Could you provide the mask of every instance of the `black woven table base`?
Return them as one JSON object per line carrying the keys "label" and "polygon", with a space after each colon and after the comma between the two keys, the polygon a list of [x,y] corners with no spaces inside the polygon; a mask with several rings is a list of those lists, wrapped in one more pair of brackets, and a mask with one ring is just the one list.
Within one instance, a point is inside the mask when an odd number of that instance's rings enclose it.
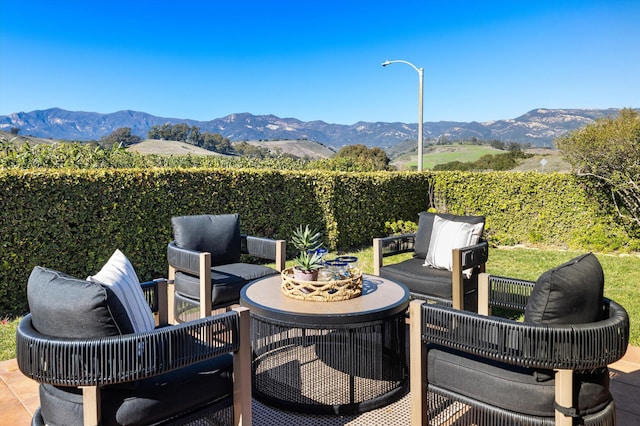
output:
{"label": "black woven table base", "polygon": [[352,324],[344,328],[322,329],[311,329],[271,323],[255,316],[252,322],[254,357],[254,395],[258,400],[285,410],[321,414],[350,414],[359,413],[381,407],[399,399],[405,394],[408,381],[408,372],[406,356],[405,315],[401,313],[383,320],[362,324]]}

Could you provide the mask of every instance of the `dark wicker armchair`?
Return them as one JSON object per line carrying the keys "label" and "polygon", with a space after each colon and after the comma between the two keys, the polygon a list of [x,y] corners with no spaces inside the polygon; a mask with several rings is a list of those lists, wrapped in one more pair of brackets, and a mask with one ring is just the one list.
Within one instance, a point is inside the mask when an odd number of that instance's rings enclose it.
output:
{"label": "dark wicker armchair", "polygon": [[[168,275],[170,287],[169,296],[169,322],[173,323],[210,315],[212,310],[226,307],[238,303],[241,288],[250,281],[279,273],[284,268],[286,253],[286,241],[240,234],[240,221],[238,213],[224,215],[199,215],[175,217],[171,219],[175,240],[169,243],[167,250],[169,269]],[[277,270],[263,265],[241,262],[241,254],[275,261]]]}
{"label": "dark wicker armchair", "polygon": [[[427,424],[437,418],[455,418],[458,425],[483,424],[556,425],[615,425],[615,405],[609,390],[608,365],[623,357],[628,344],[629,320],[625,309],[615,302],[602,297],[603,276],[599,264],[593,255],[585,255],[543,274],[537,283],[482,274],[479,288],[481,313],[477,314],[453,309],[440,305],[414,301],[410,304],[411,398],[412,425]],[[498,307],[525,312],[524,322],[489,316],[489,307]]]}
{"label": "dark wicker armchair", "polygon": [[[40,383],[40,406],[34,416],[32,425],[98,425],[189,424],[251,424],[251,359],[248,310],[243,308],[176,326],[160,326],[151,331],[140,333],[130,332],[130,326],[113,294],[98,283],[76,279],[52,270],[36,267],[29,278],[28,292],[31,312],[22,319],[17,331],[17,363],[23,374]],[[166,280],[162,279],[142,284],[144,296],[161,320],[166,318]]]}
{"label": "dark wicker armchair", "polygon": [[[485,264],[488,258],[488,242],[482,239],[485,218],[481,216],[462,216],[421,212],[419,218],[418,231],[414,234],[406,234],[373,239],[374,274],[402,283],[408,287],[412,298],[432,301],[459,309],[476,310],[477,303],[476,294],[478,274],[485,271]],[[450,235],[443,235],[441,248],[432,240],[435,216],[447,221],[462,224],[469,229],[475,227],[476,238],[469,240],[474,242],[460,246],[446,247],[456,238]],[[444,249],[450,268],[439,268],[425,266],[425,260],[430,254]],[[412,258],[395,264],[382,264],[385,257],[408,252],[413,253]]]}

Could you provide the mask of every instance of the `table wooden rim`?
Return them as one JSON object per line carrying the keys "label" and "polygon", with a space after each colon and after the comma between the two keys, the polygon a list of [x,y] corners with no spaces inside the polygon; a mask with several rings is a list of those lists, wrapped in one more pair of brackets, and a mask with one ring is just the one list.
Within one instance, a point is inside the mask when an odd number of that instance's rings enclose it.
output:
{"label": "table wooden rim", "polygon": [[251,314],[292,324],[300,323],[307,327],[315,325],[324,326],[329,324],[346,326],[350,324],[368,322],[382,319],[397,314],[406,310],[409,302],[409,291],[405,286],[390,279],[364,274],[363,279],[363,295],[349,300],[330,302],[321,302],[300,300],[286,296],[280,289],[281,277],[277,275],[266,277],[249,283],[241,290],[240,301],[242,305],[250,308]]}

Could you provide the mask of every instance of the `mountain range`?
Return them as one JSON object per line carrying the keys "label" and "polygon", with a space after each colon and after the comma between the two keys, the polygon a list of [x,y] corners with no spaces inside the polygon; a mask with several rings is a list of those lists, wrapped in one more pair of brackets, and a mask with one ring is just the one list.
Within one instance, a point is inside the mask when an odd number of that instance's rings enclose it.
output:
{"label": "mountain range", "polygon": [[[19,134],[45,138],[82,141],[95,140],[110,134],[118,128],[129,127],[132,133],[145,139],[151,126],[182,123],[199,127],[201,132],[219,133],[233,141],[272,140],[309,140],[318,142],[337,149],[346,145],[359,144],[387,149],[405,141],[417,139],[417,123],[410,124],[397,122],[358,122],[352,125],[332,124],[321,121],[304,122],[294,118],[282,118],[272,115],[254,115],[247,113],[232,114],[208,121],[158,117],[147,113],[128,110],[105,114],[93,112],[69,111],[57,108],[27,112],[20,112],[0,116],[0,130],[8,131],[12,128],[19,128]],[[618,115],[619,109],[534,109],[516,118],[483,122],[455,122],[451,121],[425,122],[423,127],[425,140],[468,140],[474,138],[481,140],[496,140],[530,144],[537,147],[552,147],[554,139],[568,132],[584,126],[599,118]]]}

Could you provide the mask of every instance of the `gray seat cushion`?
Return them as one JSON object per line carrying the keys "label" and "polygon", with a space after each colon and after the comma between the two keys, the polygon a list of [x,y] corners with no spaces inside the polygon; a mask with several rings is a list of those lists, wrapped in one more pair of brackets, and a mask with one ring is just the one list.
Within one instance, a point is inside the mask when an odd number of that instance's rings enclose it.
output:
{"label": "gray seat cushion", "polygon": [[[430,268],[424,265],[424,259],[416,258],[412,258],[399,263],[383,266],[380,271],[382,277],[394,280],[403,284],[409,288],[410,292],[420,294],[433,296],[448,299],[452,299],[452,272],[446,270]],[[477,274],[475,274],[469,279],[464,279],[465,294],[470,293],[477,289]]]}
{"label": "gray seat cushion", "polygon": [[[240,289],[246,284],[254,280],[279,273],[277,271],[266,266],[244,263],[234,263],[232,264],[214,266],[211,270],[212,300],[212,305],[217,305],[223,303],[239,301]],[[199,277],[181,272],[176,272],[175,279],[175,291],[180,294],[193,299],[199,300]]]}
{"label": "gray seat cushion", "polygon": [[[115,385],[107,386],[102,389],[102,411],[103,425],[146,425],[197,409],[221,398],[232,395],[232,355],[228,355],[201,362],[172,372],[135,382],[135,386],[123,386]],[[44,384],[40,386],[41,415],[45,423],[51,425],[79,425],[83,424],[82,397],[81,390],[77,388],[59,387]]]}
{"label": "gray seat cushion", "polygon": [[[449,349],[431,346],[428,355],[428,380],[430,384],[506,410],[538,416],[549,417],[554,416],[555,382],[552,372],[541,372],[477,358]],[[609,392],[609,371],[605,368],[592,372],[576,372],[574,382],[580,413],[587,414],[598,412],[611,402],[612,398]]]}

